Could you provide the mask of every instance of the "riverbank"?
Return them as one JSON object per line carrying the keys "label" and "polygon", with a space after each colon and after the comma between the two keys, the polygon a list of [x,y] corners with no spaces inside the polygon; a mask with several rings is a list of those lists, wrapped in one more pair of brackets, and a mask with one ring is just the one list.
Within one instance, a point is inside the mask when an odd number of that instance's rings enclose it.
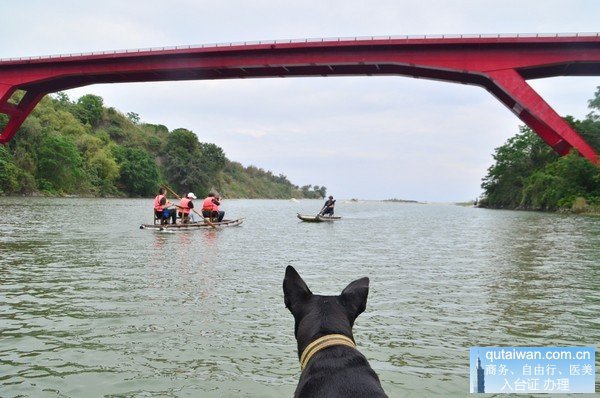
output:
{"label": "riverbank", "polygon": [[492,207],[479,204],[480,205],[473,205],[480,208],[484,208],[498,210],[516,210],[536,212],[554,213],[563,214],[571,214],[595,216],[600,216],[600,205],[593,205],[589,204],[585,198],[577,198],[573,201],[573,205],[570,207],[565,207],[559,208],[555,210],[550,210],[539,208],[530,207],[522,206],[511,208]]}

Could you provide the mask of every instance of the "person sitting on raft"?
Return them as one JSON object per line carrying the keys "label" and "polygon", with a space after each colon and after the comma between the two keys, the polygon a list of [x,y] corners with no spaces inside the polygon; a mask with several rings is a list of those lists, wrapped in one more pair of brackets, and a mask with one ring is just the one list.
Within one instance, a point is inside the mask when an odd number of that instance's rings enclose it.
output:
{"label": "person sitting on raft", "polygon": [[225,212],[219,209],[220,202],[219,201],[219,196],[214,193],[215,192],[210,192],[203,202],[202,210],[202,214],[204,218],[208,218],[220,222],[223,220]]}
{"label": "person sitting on raft", "polygon": [[178,208],[178,216],[182,219],[182,223],[190,223],[190,213],[194,206],[192,200],[198,198],[191,192],[181,199]]}
{"label": "person sitting on raft", "polygon": [[171,224],[176,224],[176,217],[177,217],[175,209],[169,208],[167,207],[174,205],[173,203],[169,201],[166,197],[166,192],[165,188],[160,188],[158,194],[154,199],[154,210],[156,218],[161,220],[161,224],[168,224],[168,219],[171,218]]}

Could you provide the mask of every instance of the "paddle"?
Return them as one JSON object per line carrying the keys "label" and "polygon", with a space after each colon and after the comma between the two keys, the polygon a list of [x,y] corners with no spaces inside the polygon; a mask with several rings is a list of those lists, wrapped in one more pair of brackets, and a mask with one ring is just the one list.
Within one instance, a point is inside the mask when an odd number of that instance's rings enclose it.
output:
{"label": "paddle", "polygon": [[[216,226],[211,222],[209,218],[205,218],[202,214],[198,213],[195,209],[192,208],[191,210],[200,217],[210,226],[213,228],[216,228]],[[177,193],[175,193],[172,189],[165,185],[164,187],[174,196],[179,200],[181,200]],[[179,207],[181,206],[176,206]]]}
{"label": "paddle", "polygon": [[322,214],[326,207],[325,204],[322,209],[320,211],[316,216],[316,218],[318,218],[324,216],[323,214]]}
{"label": "paddle", "polygon": [[317,215],[316,214],[316,218],[318,218],[322,215],[321,214],[324,210],[326,206],[324,205]]}

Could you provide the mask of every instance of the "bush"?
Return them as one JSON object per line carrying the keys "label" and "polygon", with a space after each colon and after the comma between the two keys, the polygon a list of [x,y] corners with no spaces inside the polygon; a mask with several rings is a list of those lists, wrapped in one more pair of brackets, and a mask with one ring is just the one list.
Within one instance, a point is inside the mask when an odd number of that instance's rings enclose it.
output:
{"label": "bush", "polygon": [[585,198],[579,197],[577,197],[573,202],[571,209],[574,213],[581,213],[587,211],[589,207],[587,202]]}

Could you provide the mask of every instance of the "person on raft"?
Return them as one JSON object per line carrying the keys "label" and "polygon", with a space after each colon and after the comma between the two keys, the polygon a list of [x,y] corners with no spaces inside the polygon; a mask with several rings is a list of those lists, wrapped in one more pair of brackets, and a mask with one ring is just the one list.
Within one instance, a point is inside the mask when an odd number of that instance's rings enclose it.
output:
{"label": "person on raft", "polygon": [[176,210],[168,207],[175,205],[166,198],[166,192],[165,188],[160,187],[158,194],[154,199],[154,207],[155,217],[161,220],[161,224],[168,224],[168,219],[171,218],[171,224],[176,224],[176,216],[177,218]]}
{"label": "person on raft", "polygon": [[202,209],[202,213],[203,217],[211,219],[213,221],[221,222],[223,220],[225,212],[219,209],[220,201],[219,202],[220,197],[216,194],[214,192],[210,192],[203,202]]}
{"label": "person on raft", "polygon": [[192,200],[197,198],[193,192],[190,192],[181,199],[178,208],[178,216],[182,221],[182,223],[190,223],[190,215],[191,211],[194,207]]}
{"label": "person on raft", "polygon": [[334,196],[329,196],[328,200],[325,203],[319,214],[320,215],[325,216],[323,215],[333,216],[334,214],[334,210],[335,202],[336,202],[333,197]]}

